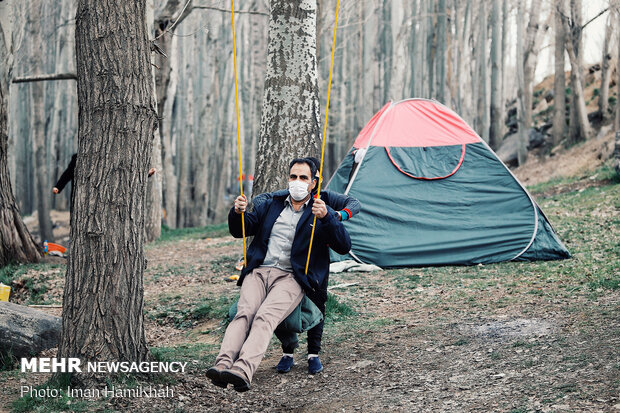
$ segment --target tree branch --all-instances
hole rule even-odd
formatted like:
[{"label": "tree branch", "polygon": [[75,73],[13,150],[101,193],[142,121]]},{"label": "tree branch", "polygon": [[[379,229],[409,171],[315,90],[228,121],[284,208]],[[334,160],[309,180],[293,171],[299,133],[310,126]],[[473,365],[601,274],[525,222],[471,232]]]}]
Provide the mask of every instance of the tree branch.
[{"label": "tree branch", "polygon": [[63,73],[59,74],[50,74],[29,76],[21,77],[17,77],[12,79],[12,83],[19,83],[34,82],[43,81],[66,80],[77,80],[77,75],[74,73]]},{"label": "tree branch", "polygon": [[581,28],[582,30],[585,29],[586,26],[595,20],[603,14],[609,10],[609,8],[606,8],[603,10],[597,15],[584,24]]},{"label": "tree branch", "polygon": [[[224,9],[210,6],[194,6],[193,9],[206,9],[223,12],[230,13],[232,11],[228,9]],[[236,15],[237,14],[243,14],[241,13],[250,14],[265,16],[269,16],[269,14],[264,12],[247,10],[235,10]]]}]

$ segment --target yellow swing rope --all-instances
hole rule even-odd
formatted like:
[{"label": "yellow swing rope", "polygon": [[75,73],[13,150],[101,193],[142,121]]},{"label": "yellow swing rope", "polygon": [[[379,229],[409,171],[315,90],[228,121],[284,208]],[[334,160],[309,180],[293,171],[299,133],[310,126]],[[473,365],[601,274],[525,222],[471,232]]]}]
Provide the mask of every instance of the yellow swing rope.
[{"label": "yellow swing rope", "polygon": [[[324,123],[322,145],[321,158],[319,172],[319,176],[322,176],[323,164],[324,160],[325,144],[327,137],[327,133],[328,117],[330,98],[332,78],[333,67],[336,39],[339,4],[339,0],[337,0],[333,36],[331,56],[330,69],[328,83],[328,91],[327,95],[325,119]],[[315,214],[313,223],[309,248],[305,269],[305,273],[307,276],[312,246],[317,217]],[[321,181],[319,178],[317,193],[317,199],[320,198],[321,185]]]},{"label": "yellow swing rope", "polygon": [[[234,71],[235,92],[236,112],[237,137],[238,155],[239,171],[240,191],[240,195],[243,196],[243,178],[242,169],[241,146],[240,132],[239,111],[238,91],[237,70],[236,45],[235,36],[234,2],[234,0],[231,0],[232,31],[233,47]],[[242,227],[244,262],[244,266],[247,266],[246,237],[245,236],[245,222],[243,211],[241,215]]]}]

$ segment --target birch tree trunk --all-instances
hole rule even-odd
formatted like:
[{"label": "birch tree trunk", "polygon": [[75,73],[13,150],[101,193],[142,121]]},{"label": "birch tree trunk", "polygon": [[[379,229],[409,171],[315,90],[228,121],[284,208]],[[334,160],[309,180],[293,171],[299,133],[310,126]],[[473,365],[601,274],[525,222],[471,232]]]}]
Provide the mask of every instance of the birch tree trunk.
[{"label": "birch tree trunk", "polygon": [[613,12],[610,12],[608,18],[606,26],[605,33],[602,55],[601,68],[601,85],[599,89],[599,103],[598,101],[599,111],[604,119],[609,119],[609,86],[611,74],[610,68],[611,56],[609,53],[609,45],[612,32]]},{"label": "birch tree trunk", "polygon": [[554,110],[553,115],[552,146],[559,144],[566,134],[566,90],[565,67],[565,61],[566,37],[562,20],[561,14],[565,13],[565,0],[559,0],[556,5],[554,12],[555,43],[554,50],[555,55],[554,94]]},{"label": "birch tree trunk", "polygon": [[146,182],[157,118],[153,97],[149,42],[145,21],[145,0],[128,2],[121,0],[79,0],[76,18],[76,44],[79,114],[78,154],[75,178],[74,210],[71,216],[71,242],[63,301],[63,331],[59,348],[59,357],[78,357],[84,360],[102,360],[143,361],[148,355],[143,316],[143,274],[146,263],[143,249],[144,239]]},{"label": "birch tree trunk", "polygon": [[12,189],[8,166],[8,127],[7,110],[9,98],[8,94],[13,60],[12,28],[14,17],[12,11],[13,4],[12,0],[0,2],[0,268],[14,260],[20,262],[37,262],[40,257],[40,253],[31,235],[22,220]]},{"label": "birch tree trunk", "polygon": [[260,136],[258,144],[256,172],[254,186],[254,194],[286,187],[289,160],[301,156],[320,156],[320,131],[317,62],[316,57],[316,0],[302,0],[295,2],[284,0],[272,0],[270,6],[269,37],[267,65]]}]

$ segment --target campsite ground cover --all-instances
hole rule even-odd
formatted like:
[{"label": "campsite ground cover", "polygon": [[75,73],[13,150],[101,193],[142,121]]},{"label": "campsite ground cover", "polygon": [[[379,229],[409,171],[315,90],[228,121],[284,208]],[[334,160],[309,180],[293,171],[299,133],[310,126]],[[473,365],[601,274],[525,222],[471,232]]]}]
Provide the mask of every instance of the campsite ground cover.
[{"label": "campsite ground cover", "polygon": [[[149,385],[168,386],[176,391],[173,399],[114,399],[93,401],[61,400],[53,407],[28,398],[18,399],[19,383],[48,380],[45,375],[24,375],[15,371],[0,372],[0,384],[5,390],[0,403],[17,411],[87,410],[116,411],[299,411],[303,412],[362,411],[500,411],[504,412],[549,411],[620,411],[620,231],[620,184],[589,178],[532,188],[540,204],[574,258],[564,261],[525,263],[518,262],[466,267],[407,268],[368,273],[331,274],[330,285],[358,284],[331,289],[322,359],[326,370],[314,377],[306,374],[305,339],[298,353],[297,364],[289,374],[279,375],[273,369],[281,354],[274,340],[255,377],[252,390],[242,394],[212,386],[204,376],[205,369],[214,361],[225,326],[225,314],[239,289],[223,279],[234,272],[234,265],[241,252],[241,242],[225,235],[225,226],[196,230],[166,231],[162,240],[146,248],[149,263],[145,276],[145,310],[147,337],[155,359],[189,362],[190,373],[125,380],[123,386]],[[0,275],[8,278],[17,272],[17,300],[22,303],[61,303],[64,265],[54,263],[23,267]]]}]

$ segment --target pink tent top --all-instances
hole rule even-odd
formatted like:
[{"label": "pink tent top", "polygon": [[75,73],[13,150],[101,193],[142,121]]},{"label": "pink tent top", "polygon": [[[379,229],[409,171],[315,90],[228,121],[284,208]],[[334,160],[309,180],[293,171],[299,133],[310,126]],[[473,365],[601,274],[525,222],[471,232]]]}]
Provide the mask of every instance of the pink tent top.
[{"label": "pink tent top", "polygon": [[371,145],[383,147],[422,147],[456,145],[481,142],[481,139],[471,127],[455,113],[441,104],[433,101],[421,99],[410,99],[395,103],[388,103],[378,112],[372,118],[360,133],[354,143],[354,148],[362,148],[367,146],[372,137]]}]

